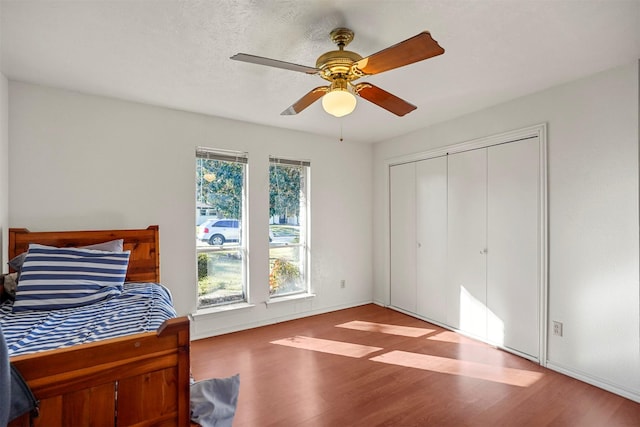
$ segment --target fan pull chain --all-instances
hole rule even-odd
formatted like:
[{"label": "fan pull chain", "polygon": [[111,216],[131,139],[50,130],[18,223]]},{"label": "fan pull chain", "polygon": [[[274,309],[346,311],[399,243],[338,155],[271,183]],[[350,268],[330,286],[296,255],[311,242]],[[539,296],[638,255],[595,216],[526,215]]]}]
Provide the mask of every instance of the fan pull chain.
[{"label": "fan pull chain", "polygon": [[344,121],[340,120],[340,136],[339,141],[342,142],[343,142],[343,122]]}]

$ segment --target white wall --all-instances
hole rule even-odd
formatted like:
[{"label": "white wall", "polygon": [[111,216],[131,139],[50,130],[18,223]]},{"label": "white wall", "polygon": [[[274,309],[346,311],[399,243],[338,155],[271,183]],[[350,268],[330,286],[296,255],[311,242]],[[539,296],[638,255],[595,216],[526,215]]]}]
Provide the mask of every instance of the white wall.
[{"label": "white wall", "polygon": [[8,151],[9,147],[8,128],[8,81],[4,75],[0,72],[0,245],[0,261],[1,263],[0,272],[8,272],[7,261],[8,234],[9,220],[8,196],[9,188],[9,173],[8,169],[9,161],[9,155]]},{"label": "white wall", "polygon": [[[564,337],[550,335],[548,345],[548,366],[640,401],[640,337],[638,169],[639,68],[636,62],[484,110],[398,138],[374,146],[374,188],[381,189],[374,195],[374,229],[388,229],[387,182],[386,159],[517,129],[544,122],[548,123],[549,268],[549,319],[564,322]],[[382,304],[388,304],[388,234],[374,234],[374,300]]]},{"label": "white wall", "polygon": [[[0,263],[1,261],[0,273],[8,271],[7,263],[8,231],[8,147],[8,82],[5,76],[0,72],[0,246]],[[0,70],[2,69],[2,59],[0,55]],[[2,7],[0,3],[0,17],[2,13]]]},{"label": "white wall", "polygon": [[[160,226],[161,281],[172,291],[178,313],[194,313],[196,301],[195,222],[195,146],[247,151],[249,156],[249,270],[253,308],[197,317],[192,332],[199,337],[365,303],[372,301],[372,182],[372,146],[337,142],[333,139],[206,116],[11,81],[9,85],[10,154],[9,219],[10,226],[41,230],[135,228],[156,224]],[[263,303],[268,295],[268,243],[266,239],[251,240],[251,236],[266,236],[268,229],[268,155],[311,160],[311,279],[316,297],[302,302],[284,302],[267,306]],[[340,289],[340,279],[346,279],[346,289]]]}]

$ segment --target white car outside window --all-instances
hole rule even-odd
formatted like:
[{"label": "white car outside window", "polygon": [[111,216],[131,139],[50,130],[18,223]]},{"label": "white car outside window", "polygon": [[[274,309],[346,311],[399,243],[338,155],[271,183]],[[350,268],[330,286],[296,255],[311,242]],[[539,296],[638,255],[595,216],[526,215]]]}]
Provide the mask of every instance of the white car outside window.
[{"label": "white car outside window", "polygon": [[240,234],[239,221],[235,219],[211,219],[206,221],[198,227],[198,232],[197,236],[198,240],[206,242],[211,245],[218,246],[222,245],[226,242],[232,241],[239,242]]}]

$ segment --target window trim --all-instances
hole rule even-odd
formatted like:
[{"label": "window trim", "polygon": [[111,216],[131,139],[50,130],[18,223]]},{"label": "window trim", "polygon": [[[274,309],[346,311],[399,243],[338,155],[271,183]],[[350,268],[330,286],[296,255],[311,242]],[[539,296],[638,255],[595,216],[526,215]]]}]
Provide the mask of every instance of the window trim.
[{"label": "window trim", "polygon": [[[304,289],[294,292],[290,292],[277,295],[272,295],[270,292],[266,304],[283,301],[305,299],[316,296],[311,288],[310,234],[310,187],[311,161],[307,160],[300,160],[278,157],[269,155],[269,169],[273,166],[299,166],[303,168],[303,172],[300,193],[304,196],[305,203],[301,203],[301,211],[298,217],[299,222],[304,225],[304,233],[300,233],[300,238],[301,242],[288,245],[284,245],[281,247],[294,247],[301,248],[304,255],[302,266],[304,274]],[[269,244],[269,253],[273,247]]]},{"label": "window trim", "polygon": [[[250,304],[249,266],[247,261],[248,247],[248,241],[246,232],[248,221],[248,194],[247,190],[248,182],[248,153],[219,149],[213,149],[206,147],[196,147],[195,154],[196,168],[199,159],[212,160],[239,163],[243,165],[243,170],[241,200],[241,217],[238,221],[238,226],[240,229],[240,242],[233,242],[232,244],[219,247],[199,247],[196,240],[196,264],[199,253],[227,251],[230,250],[237,250],[241,252],[242,272],[241,276],[242,290],[242,299],[238,300],[203,306],[200,306],[200,298],[196,291],[196,314],[203,313],[209,313],[219,311],[225,311],[226,307],[237,306],[245,306]],[[194,208],[196,213],[198,212],[198,201],[196,197]],[[223,220],[227,218],[220,218],[217,220]],[[196,280],[196,290],[198,285]]]}]

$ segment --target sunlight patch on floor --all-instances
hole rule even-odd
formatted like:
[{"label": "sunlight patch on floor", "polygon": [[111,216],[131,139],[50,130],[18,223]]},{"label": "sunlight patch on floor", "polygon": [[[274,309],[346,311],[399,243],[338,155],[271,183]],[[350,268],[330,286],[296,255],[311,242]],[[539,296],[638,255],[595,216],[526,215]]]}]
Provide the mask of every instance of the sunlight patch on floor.
[{"label": "sunlight patch on floor", "polygon": [[485,347],[489,347],[488,345],[482,342],[472,339],[451,331],[444,331],[435,335],[427,337],[427,339],[436,341],[452,343],[461,344],[467,344],[480,346]]},{"label": "sunlight patch on floor", "polygon": [[542,373],[518,369],[493,366],[479,363],[401,351],[393,351],[372,358],[369,360],[390,364],[414,368],[448,374],[468,377],[522,387],[527,387],[533,384],[543,376]]},{"label": "sunlight patch on floor", "polygon": [[430,329],[414,327],[402,326],[369,322],[365,321],[352,321],[335,326],[338,327],[363,331],[374,332],[411,337],[419,337],[436,331],[434,329]]},{"label": "sunlight patch on floor", "polygon": [[270,343],[274,344],[309,350],[356,358],[360,358],[381,350],[383,348],[329,340],[300,336],[296,336],[289,338],[273,341]]}]

